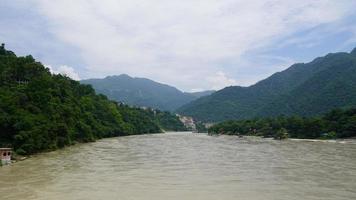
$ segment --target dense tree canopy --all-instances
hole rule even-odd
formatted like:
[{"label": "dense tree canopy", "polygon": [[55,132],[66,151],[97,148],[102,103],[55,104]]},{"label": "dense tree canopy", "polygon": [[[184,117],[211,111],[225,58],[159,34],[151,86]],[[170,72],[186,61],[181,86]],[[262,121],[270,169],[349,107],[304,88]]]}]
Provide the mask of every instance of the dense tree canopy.
[{"label": "dense tree canopy", "polygon": [[356,137],[356,108],[351,109],[344,109],[346,110],[338,109],[334,110],[320,117],[312,117],[308,118],[304,117],[286,117],[282,116],[274,118],[257,118],[250,120],[227,121],[214,125],[209,129],[209,133],[214,134],[246,135],[250,135],[279,138],[285,136],[282,134],[288,134],[287,137],[298,138],[309,138],[307,139],[324,138],[326,139]]},{"label": "dense tree canopy", "polygon": [[40,62],[35,61],[32,56],[18,57],[12,52],[5,49],[3,44],[0,48],[0,146],[9,146],[14,148],[18,154],[29,154],[52,149],[60,148],[78,142],[88,142],[93,141],[99,138],[124,135],[147,133],[157,133],[162,131],[161,128],[174,129],[180,129],[182,124],[177,124],[178,128],[174,127],[170,127],[164,122],[162,126],[159,123],[164,120],[154,116],[151,110],[144,110],[137,108],[133,108],[108,100],[106,96],[102,95],[97,95],[92,87],[88,85],[84,85],[65,76],[59,74],[55,75],[51,74]]}]

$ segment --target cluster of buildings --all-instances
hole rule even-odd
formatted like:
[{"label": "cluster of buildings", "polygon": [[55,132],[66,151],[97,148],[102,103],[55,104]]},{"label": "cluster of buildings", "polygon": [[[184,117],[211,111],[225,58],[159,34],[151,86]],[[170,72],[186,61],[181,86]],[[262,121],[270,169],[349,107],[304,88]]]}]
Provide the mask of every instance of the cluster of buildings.
[{"label": "cluster of buildings", "polygon": [[193,118],[188,116],[186,116],[176,115],[178,116],[180,120],[184,125],[187,129],[195,131],[196,130],[196,126]]}]

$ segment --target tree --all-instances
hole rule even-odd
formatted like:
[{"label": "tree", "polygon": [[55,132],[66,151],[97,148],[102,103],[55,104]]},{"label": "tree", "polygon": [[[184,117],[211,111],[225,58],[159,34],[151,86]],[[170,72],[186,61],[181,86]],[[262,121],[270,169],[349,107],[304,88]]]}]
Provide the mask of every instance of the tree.
[{"label": "tree", "polygon": [[274,139],[280,140],[285,139],[289,138],[288,137],[288,133],[286,129],[284,128],[282,128],[278,130],[274,136]]}]

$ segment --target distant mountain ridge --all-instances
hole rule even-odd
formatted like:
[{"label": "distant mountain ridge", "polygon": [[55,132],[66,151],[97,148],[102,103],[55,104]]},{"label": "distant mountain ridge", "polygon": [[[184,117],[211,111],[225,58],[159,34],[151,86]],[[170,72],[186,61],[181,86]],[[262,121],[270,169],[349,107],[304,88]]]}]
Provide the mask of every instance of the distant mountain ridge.
[{"label": "distant mountain ridge", "polygon": [[199,120],[209,122],[214,122],[235,119],[244,119],[256,117],[269,117],[281,115],[294,115],[309,116],[322,114],[334,108],[356,106],[356,48],[350,53],[332,53],[322,57],[317,58],[309,63],[303,63],[295,64],[283,71],[274,74],[268,78],[257,83],[249,87],[244,87],[234,86],[225,88],[210,95],[201,98],[185,105],[178,109],[177,112],[182,114],[191,116]]},{"label": "distant mountain ridge", "polygon": [[202,96],[210,94],[215,91],[207,91],[191,93],[183,92],[174,87],[164,84],[156,82],[146,78],[131,77],[125,74],[114,76],[109,76],[105,78],[101,79],[92,79],[82,80],[81,83],[88,84],[92,85],[97,92],[105,95],[109,98],[113,100],[122,102],[130,105],[148,107],[154,108],[162,110],[173,111],[181,106],[194,100]]},{"label": "distant mountain ridge", "polygon": [[197,98],[204,97],[202,96],[207,96],[215,92],[215,90],[207,90],[205,91],[197,92],[193,92],[189,93],[185,92],[185,94],[191,95]]}]

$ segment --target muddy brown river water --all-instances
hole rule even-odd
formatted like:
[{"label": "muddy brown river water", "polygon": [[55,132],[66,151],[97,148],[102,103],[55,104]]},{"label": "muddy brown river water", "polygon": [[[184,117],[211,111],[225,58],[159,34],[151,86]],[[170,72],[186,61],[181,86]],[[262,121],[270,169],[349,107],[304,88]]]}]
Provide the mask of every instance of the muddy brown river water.
[{"label": "muddy brown river water", "polygon": [[40,154],[21,162],[8,166],[0,167],[0,200],[7,200],[110,200],[171,200],[297,200],[356,200],[356,140],[340,141],[301,141],[295,140],[279,141],[257,138],[240,138],[233,136],[224,136],[214,137],[203,134],[183,133],[167,133],[161,134],[121,137],[100,140],[94,143],[82,144],[52,152]]}]

